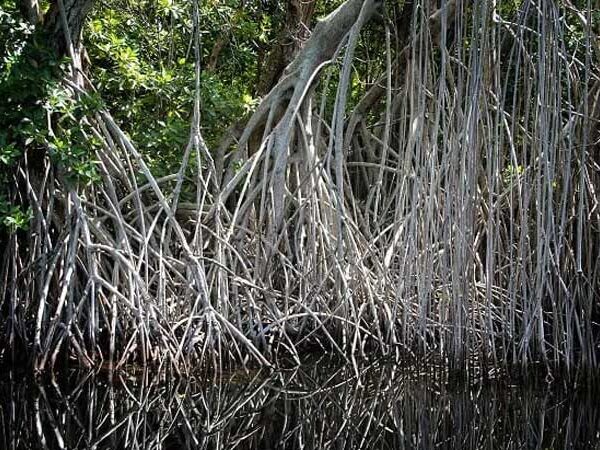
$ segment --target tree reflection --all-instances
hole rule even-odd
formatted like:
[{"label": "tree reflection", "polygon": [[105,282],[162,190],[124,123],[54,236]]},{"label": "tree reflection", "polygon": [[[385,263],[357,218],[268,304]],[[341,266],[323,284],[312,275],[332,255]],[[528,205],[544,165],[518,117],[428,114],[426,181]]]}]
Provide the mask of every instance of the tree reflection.
[{"label": "tree reflection", "polygon": [[46,383],[33,383],[10,373],[0,385],[0,449],[58,449],[352,449],[541,449],[598,448],[600,421],[597,398],[591,390],[527,385],[515,386],[505,382],[456,376],[443,371],[377,363],[363,368],[334,367],[322,361],[308,368],[276,372],[238,372],[219,377],[183,381],[166,376],[103,376],[73,372]]}]

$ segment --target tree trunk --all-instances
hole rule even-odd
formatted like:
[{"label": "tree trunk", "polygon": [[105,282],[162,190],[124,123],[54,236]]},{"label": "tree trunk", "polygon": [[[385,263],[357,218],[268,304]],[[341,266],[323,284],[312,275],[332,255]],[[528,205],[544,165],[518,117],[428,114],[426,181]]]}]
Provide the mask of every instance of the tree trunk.
[{"label": "tree trunk", "polygon": [[29,21],[32,25],[36,25],[40,22],[42,18],[38,0],[22,0],[19,4],[19,8],[23,17]]},{"label": "tree trunk", "polygon": [[58,56],[73,55],[69,55],[70,51],[69,47],[72,45],[73,51],[79,53],[81,46],[82,31],[85,20],[93,5],[93,0],[53,0],[51,4],[50,8],[44,18],[44,28],[50,36],[50,45],[56,52]]},{"label": "tree trunk", "polygon": [[278,82],[285,68],[289,65],[303,45],[310,36],[310,25],[315,9],[315,0],[287,0],[286,5],[286,16],[278,36],[277,41],[269,53],[263,66],[265,69],[259,75],[257,86],[257,94],[262,96],[268,93]]}]

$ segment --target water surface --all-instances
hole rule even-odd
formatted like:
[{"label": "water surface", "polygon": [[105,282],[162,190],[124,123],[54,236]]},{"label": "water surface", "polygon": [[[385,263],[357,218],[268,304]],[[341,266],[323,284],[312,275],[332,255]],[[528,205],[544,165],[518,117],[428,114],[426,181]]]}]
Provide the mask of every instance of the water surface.
[{"label": "water surface", "polygon": [[460,377],[439,370],[381,364],[373,364],[356,370],[351,367],[335,368],[325,362],[307,368],[271,373],[241,371],[221,377],[182,381],[163,376],[115,376],[111,382],[104,373],[98,376],[73,371],[42,383],[34,383],[12,373],[0,376],[0,449],[339,449],[600,449],[600,402],[592,386],[579,386],[563,381],[531,383]]}]

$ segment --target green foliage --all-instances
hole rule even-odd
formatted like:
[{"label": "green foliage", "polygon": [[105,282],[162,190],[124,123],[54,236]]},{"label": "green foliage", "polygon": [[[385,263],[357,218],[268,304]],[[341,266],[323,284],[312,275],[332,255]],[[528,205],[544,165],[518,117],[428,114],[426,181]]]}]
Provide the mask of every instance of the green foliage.
[{"label": "green foliage", "polygon": [[[169,0],[149,0],[138,2],[120,0],[110,5],[98,5],[89,23],[86,35],[86,46],[91,62],[91,76],[119,123],[144,153],[153,172],[160,175],[176,171],[189,136],[195,84],[195,65],[192,44],[191,4]],[[218,57],[216,71],[203,70],[201,79],[202,123],[204,137],[212,148],[230,124],[253,109],[256,103],[253,90],[256,83],[257,52],[271,37],[271,16],[262,12],[259,7],[239,9],[239,1],[204,1],[201,12],[203,28],[202,33],[203,60],[207,62],[218,40],[225,39],[222,52]]]},{"label": "green foliage", "polygon": [[516,182],[521,177],[522,177],[525,171],[524,167],[521,165],[514,166],[510,164],[505,167],[502,173],[502,179],[505,184],[509,185]]},{"label": "green foliage", "polygon": [[[176,171],[189,136],[195,84],[195,65],[192,44],[191,4],[172,0],[118,0],[109,5],[97,4],[84,32],[85,43],[90,62],[90,76],[117,120],[144,153],[152,170],[158,175]],[[85,117],[103,104],[99,97],[76,98],[60,81],[68,60],[58,60],[47,46],[48,39],[23,20],[14,2],[0,0],[0,56],[0,133],[0,165],[4,173],[0,180],[0,195],[5,205],[0,211],[0,223],[12,230],[21,229],[27,205],[13,205],[7,200],[14,189],[12,176],[25,151],[40,158],[47,154],[57,165],[60,176],[74,187],[91,184],[99,180],[94,154],[97,146]],[[284,12],[277,1],[265,8],[257,3],[241,9],[237,0],[217,0],[202,3],[202,43],[203,61],[209,60],[212,51],[223,39],[221,55],[217,55],[215,71],[202,71],[201,89],[203,134],[210,146],[214,145],[232,122],[250,113],[256,105],[257,60],[260,52],[266,52],[275,36],[276,24]]]},{"label": "green foliage", "polygon": [[14,3],[3,0],[0,4],[0,82],[4,80],[10,69],[17,62],[24,49],[27,37],[33,33],[33,27],[22,19],[16,10]]},{"label": "green foliage", "polygon": [[[86,47],[90,61],[90,76],[120,125],[144,153],[152,171],[159,176],[177,171],[189,135],[195,84],[195,63],[193,44],[192,3],[178,0],[115,0],[114,2],[97,4],[84,34]],[[258,103],[256,89],[260,74],[260,66],[274,43],[285,20],[285,3],[269,0],[258,2],[244,1],[241,8],[239,0],[210,0],[201,3],[202,72],[201,77],[201,124],[204,137],[210,148],[214,148],[231,124],[251,113]],[[342,0],[317,1],[316,17],[331,12]],[[214,67],[208,67],[212,60]]]},{"label": "green foliage", "polygon": [[72,92],[64,88],[61,82],[68,60],[60,60],[48,46],[48,37],[24,23],[14,5],[4,3],[0,9],[0,40],[4,56],[0,61],[0,166],[0,227],[13,232],[25,228],[31,217],[28,205],[11,203],[8,199],[16,197],[10,194],[16,189],[14,175],[23,154],[27,151],[32,159],[44,158],[46,152],[56,162],[60,175],[74,186],[91,184],[99,179],[93,155],[97,144],[91,137],[90,125],[83,119],[102,104],[97,96],[89,95],[81,99],[75,98]]},{"label": "green foliage", "polygon": [[0,133],[0,165],[8,167],[14,166],[18,159],[21,155],[21,151],[12,143],[6,143],[6,133]]},{"label": "green foliage", "polygon": [[33,216],[31,208],[24,208],[13,204],[2,197],[0,197],[0,224],[11,233],[21,230],[26,230],[29,228],[29,224]]}]

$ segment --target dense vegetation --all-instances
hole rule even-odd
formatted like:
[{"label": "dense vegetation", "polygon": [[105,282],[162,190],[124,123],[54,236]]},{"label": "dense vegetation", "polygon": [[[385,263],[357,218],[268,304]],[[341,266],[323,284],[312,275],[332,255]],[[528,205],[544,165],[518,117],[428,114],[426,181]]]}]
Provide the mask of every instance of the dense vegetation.
[{"label": "dense vegetation", "polygon": [[590,1],[352,0],[233,1],[121,0],[93,3],[89,0],[0,0],[0,244],[0,360],[28,362],[38,371],[74,360],[80,365],[169,364],[179,370],[252,362],[269,366],[286,357],[297,361],[307,352],[330,350],[352,361],[369,353],[399,355],[436,354],[459,366],[471,362],[597,366],[600,346],[600,232],[598,122],[600,115],[600,13]]}]

